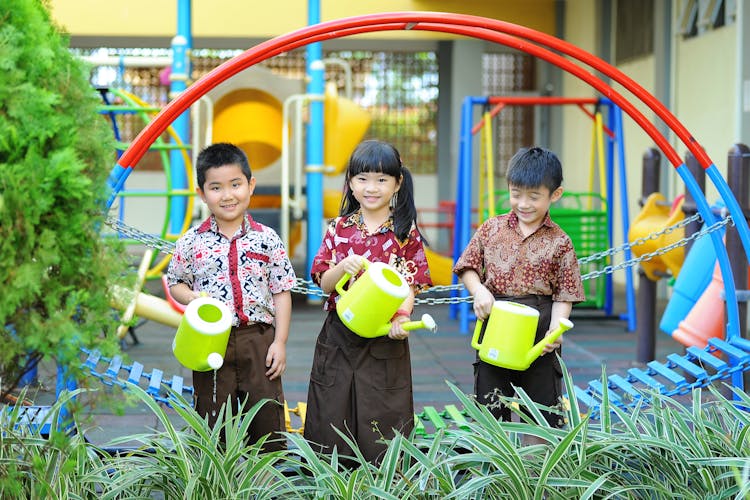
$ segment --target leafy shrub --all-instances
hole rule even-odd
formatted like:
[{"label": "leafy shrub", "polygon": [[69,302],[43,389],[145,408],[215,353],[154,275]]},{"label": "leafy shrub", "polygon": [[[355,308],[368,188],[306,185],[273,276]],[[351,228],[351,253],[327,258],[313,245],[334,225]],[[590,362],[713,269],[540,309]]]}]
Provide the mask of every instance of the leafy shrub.
[{"label": "leafy shrub", "polygon": [[[114,161],[112,133],[105,120],[97,114],[97,100],[83,63],[68,52],[66,39],[52,23],[41,0],[4,0],[0,5],[0,276],[3,299],[0,303],[0,376],[4,395],[14,388],[23,374],[43,358],[50,357],[74,373],[79,364],[79,346],[96,344],[113,323],[108,287],[123,265],[118,253],[99,237],[106,191],[106,179]],[[110,339],[109,346],[99,345],[100,350],[109,351],[116,342]]]},{"label": "leafy shrub", "polygon": [[[579,414],[575,399],[565,413],[569,425],[563,429],[550,428],[535,406],[521,421],[497,423],[487,408],[450,386],[469,418],[469,428],[442,430],[429,437],[396,435],[389,443],[380,465],[366,463],[352,441],[353,457],[317,454],[300,434],[288,434],[289,451],[261,454],[258,444],[248,447],[243,436],[258,406],[241,416],[223,415],[214,430],[176,393],[174,412],[168,412],[136,385],[131,392],[156,415],[161,430],[116,439],[101,448],[86,443],[80,431],[72,436],[54,431],[49,439],[17,431],[17,418],[4,419],[0,432],[0,497],[45,497],[50,492],[66,492],[65,498],[116,498],[422,498],[459,499],[514,498],[585,499],[596,498],[701,499],[746,498],[750,490],[750,397],[739,390],[732,401],[710,386],[708,399],[699,388],[687,404],[656,394],[647,395],[653,404],[639,406],[627,413],[607,403],[606,392],[600,421]],[[506,402],[530,403],[523,393],[517,399]],[[527,444],[530,435],[538,442]],[[573,386],[566,372],[568,388]]]}]

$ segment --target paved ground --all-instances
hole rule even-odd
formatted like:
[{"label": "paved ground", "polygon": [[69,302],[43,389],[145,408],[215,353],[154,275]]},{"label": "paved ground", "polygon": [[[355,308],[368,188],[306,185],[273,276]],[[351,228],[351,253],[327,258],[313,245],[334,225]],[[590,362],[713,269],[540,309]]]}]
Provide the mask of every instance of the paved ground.
[{"label": "paved ground", "polygon": [[[417,413],[427,406],[441,407],[457,402],[445,382],[449,381],[468,393],[472,393],[472,362],[476,353],[470,346],[470,336],[460,334],[458,322],[449,318],[449,306],[417,305],[414,318],[429,312],[438,323],[438,332],[433,334],[423,331],[413,332],[410,339],[412,358],[415,404]],[[564,358],[577,385],[584,386],[592,379],[600,378],[602,366],[606,366],[607,372],[624,374],[629,367],[636,366],[636,335],[626,331],[626,322],[616,318],[605,318],[601,311],[582,310],[574,309],[572,319],[576,327],[565,335]],[[309,375],[315,340],[325,315],[319,304],[308,304],[304,296],[295,295],[292,326],[288,347],[288,367],[283,379],[285,395],[290,407],[306,400]],[[128,360],[141,362],[147,371],[158,368],[167,376],[177,375],[185,378],[185,384],[191,384],[191,372],[180,365],[170,351],[174,329],[149,320],[135,329],[136,342],[130,335],[123,344],[124,353]],[[93,421],[87,424],[86,436],[94,443],[103,444],[116,437],[133,435],[159,427],[158,421],[148,408],[140,406],[132,406],[125,409],[123,415],[115,415],[107,408],[97,407],[92,410]],[[663,360],[667,354],[674,352],[683,353],[683,347],[665,334],[657,333],[657,359]],[[37,404],[54,396],[54,378],[43,380],[46,391],[39,392]]]}]

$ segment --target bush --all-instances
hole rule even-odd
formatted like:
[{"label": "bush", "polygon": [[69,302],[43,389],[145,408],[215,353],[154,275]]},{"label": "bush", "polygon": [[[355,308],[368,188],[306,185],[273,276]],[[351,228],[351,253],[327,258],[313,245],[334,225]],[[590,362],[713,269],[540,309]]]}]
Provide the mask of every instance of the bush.
[{"label": "bush", "polygon": [[96,95],[89,83],[85,65],[68,52],[66,39],[54,25],[41,0],[4,0],[0,5],[0,281],[4,296],[0,304],[0,375],[3,397],[17,385],[20,378],[42,358],[51,357],[74,375],[79,365],[79,345],[97,345],[106,352],[117,346],[113,335],[102,345],[102,333],[109,330],[114,320],[110,306],[108,286],[123,267],[121,252],[116,251],[99,236],[107,192],[106,180],[114,161],[112,133],[105,120],[98,115]]}]

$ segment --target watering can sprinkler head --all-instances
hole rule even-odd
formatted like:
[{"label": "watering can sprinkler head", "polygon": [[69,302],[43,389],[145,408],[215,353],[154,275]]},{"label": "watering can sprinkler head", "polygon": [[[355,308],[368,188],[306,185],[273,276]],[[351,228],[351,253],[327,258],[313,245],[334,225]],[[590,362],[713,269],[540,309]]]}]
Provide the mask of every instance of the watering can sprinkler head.
[{"label": "watering can sprinkler head", "polygon": [[437,329],[437,325],[434,319],[428,314],[423,314],[421,318],[421,322],[422,326],[418,327],[428,330],[432,333],[436,333]]},{"label": "watering can sprinkler head", "polygon": [[217,370],[223,366],[223,356],[216,352],[211,352],[207,357],[207,363],[210,368],[214,370]]}]

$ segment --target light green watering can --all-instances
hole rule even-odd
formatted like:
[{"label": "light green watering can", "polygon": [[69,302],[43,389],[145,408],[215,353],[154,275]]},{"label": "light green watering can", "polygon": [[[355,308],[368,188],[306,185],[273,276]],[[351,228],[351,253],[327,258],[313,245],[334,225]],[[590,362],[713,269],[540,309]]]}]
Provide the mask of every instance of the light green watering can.
[{"label": "light green watering can", "polygon": [[193,300],[187,305],[174,339],[172,347],[174,355],[183,366],[192,370],[200,372],[219,369],[223,364],[232,323],[232,313],[224,303],[216,299],[208,297],[201,297]]},{"label": "light green watering can", "polygon": [[[348,328],[361,337],[373,338],[387,335],[391,327],[390,321],[409,294],[410,290],[408,284],[401,274],[390,265],[380,262],[371,263],[365,259],[365,272],[350,285],[348,291],[343,288],[352,276],[346,272],[334,287],[340,296],[336,304],[337,315]],[[426,314],[418,321],[411,321],[402,323],[402,328],[407,331],[422,328],[436,332],[437,325],[430,315]]]},{"label": "light green watering can", "polygon": [[495,301],[481,342],[479,340],[480,334],[484,321],[478,319],[474,332],[471,344],[473,348],[479,350],[479,357],[482,361],[497,366],[519,371],[526,370],[541,354],[546,344],[554,342],[566,331],[573,327],[573,323],[566,319],[561,319],[558,328],[536,344],[534,342],[539,319],[539,311],[529,306],[511,301]]}]

